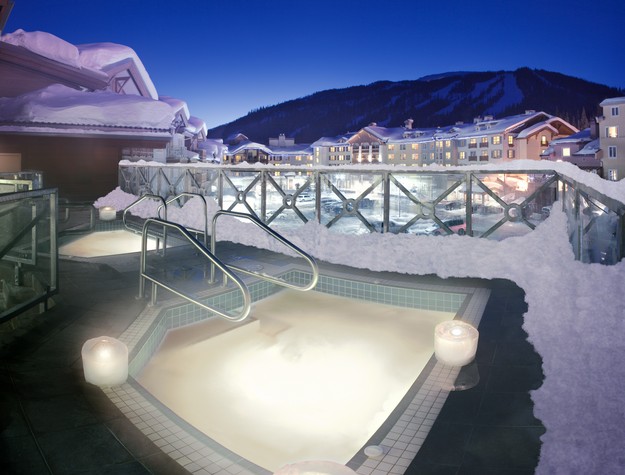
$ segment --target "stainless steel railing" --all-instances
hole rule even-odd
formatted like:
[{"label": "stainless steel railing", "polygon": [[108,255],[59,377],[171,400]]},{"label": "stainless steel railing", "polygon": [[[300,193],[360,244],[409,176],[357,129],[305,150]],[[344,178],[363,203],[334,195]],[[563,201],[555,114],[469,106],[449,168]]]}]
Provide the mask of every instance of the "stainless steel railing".
[{"label": "stainless steel railing", "polygon": [[[304,286],[295,285],[283,280],[263,273],[259,273],[235,266],[231,265],[229,267],[245,274],[253,276],[273,283],[288,288],[301,291],[308,291],[315,287],[319,275],[318,266],[314,258],[253,216],[248,214],[231,211],[220,210],[214,216],[212,221],[211,238],[211,251],[214,255],[216,251],[216,227],[217,221],[220,216],[229,216],[249,221],[276,239],[305,260],[310,266],[312,270],[312,277],[310,282]],[[211,272],[210,281],[215,282],[215,267],[211,265]]]},{"label": "stainless steel railing", "polygon": [[[130,210],[134,208],[144,201],[151,200],[159,202],[161,204],[157,209],[156,213],[159,218],[161,218],[160,213],[160,209],[163,207],[164,211],[162,219],[167,222],[167,208],[165,200],[161,196],[152,194],[145,194],[130,205],[124,209],[122,217],[123,226],[128,230],[135,233],[143,232],[132,226],[127,216]],[[167,245],[166,239],[167,240],[166,230],[165,228],[162,235],[163,243],[163,254],[165,254]],[[161,237],[156,235],[156,250],[159,251]],[[145,230],[145,221],[142,229]]]},{"label": "stainless steel railing", "polygon": [[[208,311],[234,322],[240,322],[248,316],[251,308],[251,294],[246,284],[211,252],[206,249],[188,230],[179,224],[166,221],[159,218],[147,218],[143,225],[141,254],[140,261],[140,285],[139,294],[142,298],[145,293],[145,283],[147,279],[152,282],[151,304],[156,304],[158,287],[161,287],[190,302]],[[148,273],[147,268],[147,248],[149,229],[152,225],[162,226],[164,235],[167,228],[176,230],[202,255],[211,262],[211,266],[219,268],[224,273],[224,283],[229,279],[238,287],[243,296],[243,303],[239,312],[233,315],[214,307],[207,305],[201,301],[173,287],[155,276]]]},{"label": "stainless steel railing", "polygon": [[[199,234],[203,234],[204,247],[208,248],[208,226],[207,207],[207,203],[205,197],[201,195],[196,193],[186,192],[182,192],[173,197],[169,199],[163,204],[158,207],[157,212],[159,218],[161,218],[160,212],[164,208],[166,214],[168,205],[173,202],[176,201],[184,196],[192,198],[196,197],[201,199],[203,206],[204,214],[203,212],[204,224],[203,229],[199,230],[188,228],[187,229],[191,231]],[[166,219],[167,213],[165,216],[163,219]]]}]

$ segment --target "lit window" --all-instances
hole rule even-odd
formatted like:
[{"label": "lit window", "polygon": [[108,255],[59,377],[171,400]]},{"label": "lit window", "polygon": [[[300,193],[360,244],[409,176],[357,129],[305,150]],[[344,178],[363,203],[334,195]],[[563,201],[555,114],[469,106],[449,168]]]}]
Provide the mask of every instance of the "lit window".
[{"label": "lit window", "polygon": [[485,150],[480,152],[480,161],[488,161],[488,151]]},{"label": "lit window", "polygon": [[617,138],[618,136],[618,127],[616,126],[609,126],[611,127],[606,127],[606,137],[609,138]]},{"label": "lit window", "polygon": [[388,146],[388,150],[391,151],[395,150],[395,145],[393,144],[389,144]]},{"label": "lit window", "polygon": [[611,108],[611,115],[614,116],[618,116],[619,114],[619,108],[616,106]]},{"label": "lit window", "polygon": [[544,135],[542,135],[540,140],[541,146],[546,146],[547,144],[547,137]]},{"label": "lit window", "polygon": [[509,145],[513,145],[514,143],[514,137],[510,135],[508,137],[508,143]]},{"label": "lit window", "polygon": [[400,156],[401,161],[402,160],[406,160],[407,159],[407,155],[406,153],[402,153]]},{"label": "lit window", "polygon": [[464,151],[460,151],[459,154],[459,160],[465,160],[466,158],[466,152]]},{"label": "lit window", "polygon": [[482,146],[484,146],[488,144],[488,137],[483,137],[482,136],[481,141]]},{"label": "lit window", "polygon": [[497,135],[492,137],[492,143],[493,145],[497,145],[501,143],[501,136]]},{"label": "lit window", "polygon": [[412,145],[412,149],[414,150],[418,150],[419,146],[418,144],[414,143]]},{"label": "lit window", "polygon": [[388,155],[388,159],[390,160],[394,160],[395,156],[394,153],[389,153]]},{"label": "lit window", "polygon": [[569,147],[564,147],[562,150],[562,156],[565,157],[570,157],[571,153],[571,151]]},{"label": "lit window", "polygon": [[436,153],[432,152],[430,154],[430,160],[433,161],[435,160],[435,154]]},{"label": "lit window", "polygon": [[450,160],[451,158],[451,152],[447,151],[446,153],[445,151],[445,160]]},{"label": "lit window", "polygon": [[507,153],[507,158],[511,159],[515,158],[515,151],[513,150],[508,150]]},{"label": "lit window", "polygon": [[497,159],[502,157],[502,151],[498,149],[496,150],[492,150],[491,155],[491,157]]},{"label": "lit window", "polygon": [[445,147],[447,148],[451,148],[451,140],[446,140],[445,143]]},{"label": "lit window", "polygon": [[414,161],[418,161],[419,158],[419,154],[417,153],[413,154],[412,155],[412,160]]},{"label": "lit window", "polygon": [[443,146],[443,141],[436,141],[436,147],[438,148],[442,148]]},{"label": "lit window", "polygon": [[608,169],[607,172],[607,179],[611,181],[616,181],[618,180],[618,176],[617,171],[616,169]]},{"label": "lit window", "polygon": [[617,158],[617,147],[615,146],[609,146],[608,149],[608,157],[611,158]]}]

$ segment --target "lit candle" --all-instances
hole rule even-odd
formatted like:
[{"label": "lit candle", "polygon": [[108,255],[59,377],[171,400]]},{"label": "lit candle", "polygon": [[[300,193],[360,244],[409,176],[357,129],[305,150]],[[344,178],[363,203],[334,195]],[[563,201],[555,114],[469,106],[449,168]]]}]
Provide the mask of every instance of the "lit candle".
[{"label": "lit candle", "polygon": [[84,344],[81,351],[85,380],[90,383],[100,386],[112,386],[121,384],[126,381],[128,374],[128,350],[125,344],[114,338],[103,336],[87,340]]},{"label": "lit candle", "polygon": [[469,324],[458,320],[442,322],[435,327],[435,338],[434,347],[437,360],[445,364],[455,366],[463,366],[469,363],[474,359],[477,348],[479,334],[478,330]]},{"label": "lit candle", "polygon": [[116,219],[116,211],[114,207],[110,206],[105,206],[100,208],[99,209],[99,219],[103,221],[110,221]]}]

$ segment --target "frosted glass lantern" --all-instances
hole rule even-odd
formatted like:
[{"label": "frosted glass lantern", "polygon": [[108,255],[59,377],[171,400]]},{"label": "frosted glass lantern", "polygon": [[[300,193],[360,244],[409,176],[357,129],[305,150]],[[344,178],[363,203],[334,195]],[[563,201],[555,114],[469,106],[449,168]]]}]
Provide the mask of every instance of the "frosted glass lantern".
[{"label": "frosted glass lantern", "polygon": [[116,218],[116,211],[114,207],[110,206],[106,206],[99,208],[99,219],[103,221],[108,221],[115,220]]},{"label": "frosted glass lantern", "polygon": [[81,351],[85,380],[90,383],[100,386],[112,386],[121,384],[126,381],[128,374],[128,350],[125,344],[118,340],[111,337],[104,336],[87,340],[84,344]]},{"label": "frosted glass lantern", "polygon": [[435,327],[435,337],[434,346],[436,359],[444,364],[455,366],[464,366],[471,362],[475,357],[479,335],[478,330],[468,323],[456,320],[442,322]]},{"label": "frosted glass lantern", "polygon": [[289,464],[284,466],[274,473],[274,475],[356,475],[356,472],[344,465],[335,462],[327,461],[305,461],[297,463]]}]

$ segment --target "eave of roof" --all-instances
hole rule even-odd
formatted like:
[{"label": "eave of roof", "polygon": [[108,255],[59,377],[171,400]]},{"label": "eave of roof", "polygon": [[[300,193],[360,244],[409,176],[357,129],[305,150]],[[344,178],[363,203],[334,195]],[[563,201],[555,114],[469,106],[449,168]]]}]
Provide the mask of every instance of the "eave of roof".
[{"label": "eave of roof", "polygon": [[0,42],[0,63],[4,62],[18,67],[35,74],[44,75],[51,77],[64,84],[78,89],[83,88],[94,90],[101,90],[106,88],[108,81],[108,77],[105,73],[88,69],[77,68],[45,57],[31,51],[25,48],[1,41]]}]

